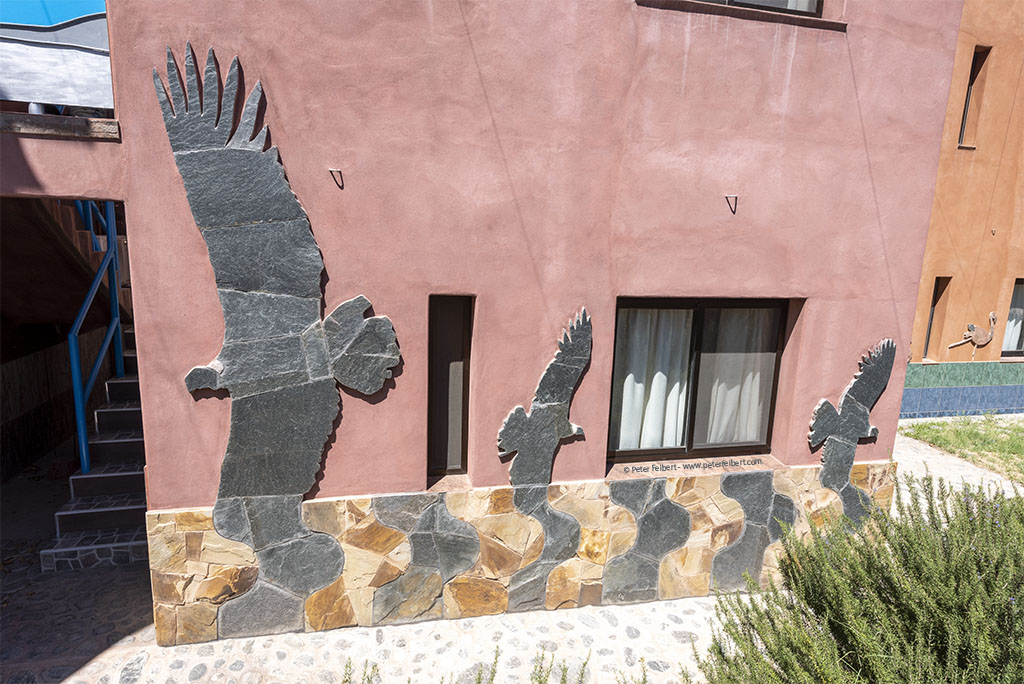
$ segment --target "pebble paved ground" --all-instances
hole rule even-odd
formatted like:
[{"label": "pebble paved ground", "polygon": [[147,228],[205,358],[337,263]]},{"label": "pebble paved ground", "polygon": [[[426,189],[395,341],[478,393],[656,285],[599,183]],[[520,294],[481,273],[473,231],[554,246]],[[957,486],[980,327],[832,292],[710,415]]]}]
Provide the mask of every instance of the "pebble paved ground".
[{"label": "pebble paved ground", "polygon": [[[374,628],[351,628],[321,633],[284,635],[164,648],[156,646],[151,616],[148,574],[143,566],[92,569],[71,573],[41,575],[31,549],[19,556],[5,547],[3,596],[0,600],[0,670],[3,682],[60,682],[108,684],[218,682],[225,684],[328,684],[341,681],[347,658],[357,665],[368,659],[380,663],[383,683],[434,683],[452,674],[459,683],[472,682],[477,667],[492,660],[495,646],[501,648],[497,683],[528,683],[533,660],[542,651],[575,667],[590,653],[587,683],[615,683],[615,672],[639,675],[639,659],[646,659],[652,684],[677,682],[680,664],[693,671],[693,649],[705,650],[710,642],[715,600],[699,598],[624,606],[527,613]],[[906,437],[897,436],[894,454],[902,473],[924,474],[926,470],[955,482],[1008,484],[1006,479]]]}]

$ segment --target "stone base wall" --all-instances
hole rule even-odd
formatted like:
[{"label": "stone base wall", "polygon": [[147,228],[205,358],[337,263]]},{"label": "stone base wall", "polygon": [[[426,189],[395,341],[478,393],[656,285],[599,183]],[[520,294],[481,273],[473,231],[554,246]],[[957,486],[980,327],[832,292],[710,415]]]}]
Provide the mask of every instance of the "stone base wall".
[{"label": "stone base wall", "polygon": [[[626,488],[606,480],[552,484],[547,489],[547,507],[535,513],[577,521],[580,534],[566,535],[571,545],[559,555],[555,545],[565,548],[565,539],[546,539],[541,521],[518,510],[512,486],[435,494],[396,495],[311,500],[303,503],[303,517],[309,528],[332,535],[345,552],[342,576],[305,598],[305,631],[476,616],[534,609],[556,609],[708,595],[716,588],[736,588],[744,571],[764,583],[777,575],[781,547],[776,520],[792,519],[795,532],[806,537],[812,527],[837,518],[844,511],[839,496],[819,483],[820,466],[637,481]],[[257,580],[257,559],[249,546],[225,539],[214,531],[211,508],[148,512],[147,526],[157,640],[163,646],[218,639],[218,610],[225,602],[246,592]],[[850,481],[887,509],[894,493],[895,463],[855,463]]]}]

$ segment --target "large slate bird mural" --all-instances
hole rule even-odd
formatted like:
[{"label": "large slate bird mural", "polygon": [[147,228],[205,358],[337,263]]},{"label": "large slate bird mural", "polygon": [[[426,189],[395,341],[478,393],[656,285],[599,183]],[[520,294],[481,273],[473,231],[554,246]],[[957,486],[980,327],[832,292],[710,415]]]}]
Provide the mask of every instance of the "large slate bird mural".
[{"label": "large slate bird mural", "polygon": [[849,481],[858,441],[878,436],[878,429],[870,423],[870,412],[886,387],[895,360],[895,342],[891,339],[884,339],[859,362],[859,371],[841,395],[838,410],[827,399],[822,399],[813,411],[808,440],[812,449],[823,442],[822,455],[823,466],[820,475],[821,484],[837,493],[842,501],[844,515],[858,523],[870,510],[871,498]]},{"label": "large slate bird mural", "polygon": [[364,317],[371,303],[361,295],[344,303],[322,319],[321,274],[325,266],[305,212],[289,186],[275,146],[265,150],[267,127],[254,130],[263,87],[256,82],[235,124],[240,77],[238,58],[232,61],[221,91],[216,58],[211,48],[201,79],[190,44],[186,46],[184,82],[170,48],[167,53],[167,86],[154,68],[154,82],[168,137],[195,222],[207,246],[225,322],[224,342],[214,361],[192,369],[184,381],[188,390],[227,390],[232,399],[229,440],[224,457],[213,522],[218,534],[253,547],[259,562],[259,576],[252,589],[220,606],[218,621],[220,637],[263,634],[303,628],[304,598],[339,577],[345,559],[334,537],[309,530],[301,518],[301,501],[314,484],[324,449],[340,409],[338,383],[368,396],[381,389],[401,357],[392,324],[385,316]]},{"label": "large slate bird mural", "polygon": [[515,406],[504,422],[498,434],[499,455],[503,457],[514,454],[510,472],[514,504],[522,513],[538,520],[544,531],[544,544],[540,557],[533,563],[518,571],[510,578],[508,611],[526,610],[543,606],[548,575],[552,569],[575,554],[580,541],[580,526],[576,519],[551,507],[547,498],[547,487],[551,481],[554,456],[561,441],[576,436],[583,436],[583,429],[569,422],[569,409],[573,394],[590,360],[592,343],[591,319],[583,308],[559,342],[557,353],[540,378],[529,413],[521,406]]}]

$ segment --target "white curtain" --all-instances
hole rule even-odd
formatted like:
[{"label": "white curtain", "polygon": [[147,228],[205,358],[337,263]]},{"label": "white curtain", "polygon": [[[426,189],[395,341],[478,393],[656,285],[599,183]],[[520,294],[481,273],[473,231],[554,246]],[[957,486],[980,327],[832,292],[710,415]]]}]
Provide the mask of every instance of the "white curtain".
[{"label": "white curtain", "polygon": [[759,5],[768,8],[774,8],[794,10],[808,12],[816,12],[819,0],[742,0],[742,2],[752,5]]},{"label": "white curtain", "polygon": [[705,333],[700,365],[694,446],[722,445],[740,443],[763,443],[766,439],[771,390],[774,378],[777,309],[708,309],[705,315]]},{"label": "white curtain", "polygon": [[791,10],[796,10],[810,12],[814,12],[817,8],[818,0],[788,0],[788,4],[787,8]]},{"label": "white curtain", "polygon": [[684,440],[692,310],[622,309],[619,313],[616,338],[616,354],[610,443],[614,449],[623,450],[681,446]]},{"label": "white curtain", "polygon": [[1024,351],[1024,282],[1017,282],[1014,286],[1002,348],[1003,351]]}]

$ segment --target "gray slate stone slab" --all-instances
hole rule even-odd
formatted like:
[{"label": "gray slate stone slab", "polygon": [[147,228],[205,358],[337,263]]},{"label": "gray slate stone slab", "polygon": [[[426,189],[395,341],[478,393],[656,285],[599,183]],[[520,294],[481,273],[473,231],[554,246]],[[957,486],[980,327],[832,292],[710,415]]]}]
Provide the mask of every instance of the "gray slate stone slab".
[{"label": "gray slate stone slab", "polygon": [[392,375],[391,369],[399,363],[400,355],[397,340],[391,321],[385,317],[379,316],[364,318],[364,313],[370,306],[369,301],[361,295],[338,306],[324,321],[323,325],[327,340],[333,375],[342,385],[366,395],[378,392]]},{"label": "gray slate stone slab", "polygon": [[602,582],[602,604],[624,604],[657,599],[660,563],[637,553],[628,553],[609,560],[605,566]]},{"label": "gray slate stone slab", "polygon": [[637,539],[631,552],[639,554],[659,562],[667,553],[684,545],[691,532],[691,520],[688,510],[676,503],[666,498],[649,508],[639,520]]},{"label": "gray slate stone slab", "polygon": [[385,495],[372,497],[371,507],[377,520],[383,524],[398,530],[408,535],[418,523],[421,515],[440,499],[439,495],[430,493],[416,494]]},{"label": "gray slate stone slab", "polygon": [[868,409],[872,409],[886,387],[890,377],[895,358],[896,347],[893,339],[884,339],[859,363],[860,372],[847,389],[846,393]]},{"label": "gray slate stone slab", "polygon": [[274,149],[263,151],[227,147],[191,152],[175,152],[175,159],[182,177],[196,224],[201,229],[293,220],[307,218],[284,177],[284,171]]},{"label": "gray slate stone slab", "polygon": [[563,331],[555,357],[541,377],[535,394],[534,403],[543,404],[569,403],[585,368],[590,362],[592,346],[592,328],[591,321],[584,308],[577,316],[567,331]]},{"label": "gray slate stone slab", "polygon": [[207,246],[218,288],[223,289],[270,294],[286,295],[315,300],[318,308],[313,317],[319,321],[319,304],[321,297],[321,274],[324,264],[307,220],[303,218],[290,221],[261,223],[203,230],[202,234]]},{"label": "gray slate stone slab", "polygon": [[277,544],[310,534],[309,530],[302,520],[301,511],[302,494],[263,496],[247,497],[243,499],[251,532],[253,548],[258,551],[268,546]]},{"label": "gray slate stone slab", "polygon": [[263,580],[257,580],[256,584],[248,591],[240,596],[227,601],[218,609],[218,637],[223,638],[249,637],[269,634],[302,631],[304,627],[304,603],[303,599]]},{"label": "gray slate stone slab", "polygon": [[225,344],[230,343],[277,338],[287,336],[299,336],[319,317],[320,303],[319,299],[297,297],[286,295],[219,289],[218,292],[225,320]]},{"label": "gray slate stone slab", "polygon": [[776,493],[773,499],[773,503],[768,526],[770,542],[774,542],[781,538],[783,533],[783,529],[782,525],[791,526],[795,523],[797,515],[796,508],[794,501],[787,496]]},{"label": "gray slate stone slab", "polygon": [[731,545],[717,552],[712,561],[711,579],[712,588],[722,591],[733,591],[746,588],[744,573],[748,573],[755,582],[759,581],[765,550],[770,542],[767,526],[754,524],[745,524],[740,537]]},{"label": "gray slate stone slab", "polygon": [[573,435],[575,428],[568,420],[569,404],[534,404],[529,415],[520,407],[516,407],[506,420],[499,436],[499,447],[505,449],[513,448],[516,453],[510,468],[510,479],[514,486],[537,485],[546,485],[550,483],[554,456],[560,441]]},{"label": "gray slate stone slab", "polygon": [[539,560],[516,572],[510,579],[507,612],[521,612],[532,610],[543,609],[546,595],[546,583],[551,571],[558,566],[559,561],[549,561]]},{"label": "gray slate stone slab", "polygon": [[561,562],[572,557],[578,550],[580,538],[580,524],[574,517],[566,513],[555,509],[545,500],[531,515],[540,522],[545,534],[543,547],[540,560]]},{"label": "gray slate stone slab", "polygon": [[869,515],[871,510],[874,505],[870,497],[864,492],[851,483],[845,486],[839,493],[840,499],[843,505],[844,515],[854,522],[859,524],[863,519]]},{"label": "gray slate stone slab", "polygon": [[228,539],[241,542],[251,547],[253,546],[252,535],[243,497],[218,497],[213,510],[213,519],[214,529],[222,536]]},{"label": "gray slate stone slab", "polygon": [[217,358],[223,369],[217,374],[217,384],[211,389],[228,389],[234,399],[302,384],[309,381],[301,336],[293,335],[271,339],[224,344]]},{"label": "gray slate stone slab", "polygon": [[609,483],[609,491],[611,500],[616,504],[626,508],[637,518],[642,515],[652,495],[655,479],[635,479],[629,480],[614,481]]},{"label": "gray slate stone slab", "polygon": [[331,377],[330,361],[326,337],[321,321],[317,321],[302,333],[302,344],[306,360],[306,368],[310,379],[322,379]]},{"label": "gray slate stone slab", "polygon": [[748,472],[730,473],[723,475],[721,481],[721,490],[727,496],[739,502],[744,512],[744,518],[746,522],[755,524],[768,525],[774,495],[773,484],[773,472],[766,470]]},{"label": "gray slate stone slab", "polygon": [[238,399],[232,402],[231,430],[222,469],[219,496],[253,496],[283,494],[305,494],[312,486],[319,469],[323,448],[333,428],[333,422],[338,410],[339,396],[332,380],[321,380],[298,386]]},{"label": "gray slate stone slab", "polygon": [[344,557],[341,547],[332,536],[321,533],[313,533],[306,536],[267,547],[257,553],[260,569],[260,577],[292,593],[304,598],[317,590],[330,584],[341,574]]},{"label": "gray slate stone slab", "polygon": [[[225,85],[223,97],[218,97],[219,85],[213,51],[209,50],[202,83],[204,95],[201,108],[195,98],[191,97],[186,101],[177,65],[168,47],[167,56],[168,87],[166,91],[158,73],[154,68],[153,77],[172,151],[185,151],[224,146],[230,136],[233,123],[234,101],[237,95],[239,81],[238,74],[239,68],[237,58],[232,62]],[[188,75],[190,92],[198,92],[197,76],[194,71]],[[218,105],[223,98],[221,119],[224,123],[220,126],[215,125],[218,118]],[[191,58],[191,47],[186,44],[186,53]]]},{"label": "gray slate stone slab", "polygon": [[445,584],[457,575],[472,568],[478,558],[480,546],[478,534],[470,524],[454,517],[449,513],[443,498],[435,506],[435,527],[433,537],[438,557],[438,567]]},{"label": "gray slate stone slab", "polygon": [[513,501],[516,508],[524,514],[530,516],[547,501],[547,485],[531,485],[529,486],[518,486],[513,488]]},{"label": "gray slate stone slab", "polygon": [[849,478],[854,461],[857,446],[843,440],[829,438],[822,448],[822,456],[823,466],[819,475],[819,479],[822,485],[838,493],[850,482]]},{"label": "gray slate stone slab", "polygon": [[[419,566],[410,564],[405,573],[391,582],[381,587],[374,593],[372,610],[373,624],[396,624],[415,620],[418,616],[435,611],[439,606],[441,599],[441,580],[435,568]],[[399,610],[414,601],[422,607],[419,611]],[[429,602],[430,597],[434,597],[433,601]]]}]

